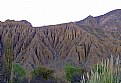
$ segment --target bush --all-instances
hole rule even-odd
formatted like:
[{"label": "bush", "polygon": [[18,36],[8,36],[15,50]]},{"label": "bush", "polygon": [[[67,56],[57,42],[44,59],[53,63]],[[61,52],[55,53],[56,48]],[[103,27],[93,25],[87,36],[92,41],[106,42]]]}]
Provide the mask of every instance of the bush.
[{"label": "bush", "polygon": [[53,77],[52,74],[55,72],[52,70],[48,69],[44,67],[38,67],[34,69],[31,74],[32,74],[32,77],[35,77],[39,79],[39,78],[42,79],[46,80]]},{"label": "bush", "polygon": [[75,80],[79,81],[82,80],[81,77],[84,76],[84,75],[86,71],[86,70],[74,67],[73,65],[69,64],[67,64],[64,69],[66,77],[66,78],[68,81],[72,81],[74,80],[77,81]]},{"label": "bush", "polygon": [[13,66],[12,70],[13,76],[12,83],[20,83],[20,82],[26,74],[24,69],[18,64],[13,64]]},{"label": "bush", "polygon": [[25,70],[18,64],[13,64],[13,71],[14,75],[16,75],[20,77],[20,78],[24,76],[25,76]]},{"label": "bush", "polygon": [[67,80],[71,82],[72,83],[121,83],[121,69],[119,57],[118,55],[118,59],[117,57],[115,61],[114,58],[113,59],[112,55],[110,59],[101,60],[103,61],[101,63],[94,66],[90,71],[90,74],[89,72],[85,72],[85,71],[84,69],[80,69],[75,67],[71,65],[66,65],[64,71],[65,69],[65,72]]}]

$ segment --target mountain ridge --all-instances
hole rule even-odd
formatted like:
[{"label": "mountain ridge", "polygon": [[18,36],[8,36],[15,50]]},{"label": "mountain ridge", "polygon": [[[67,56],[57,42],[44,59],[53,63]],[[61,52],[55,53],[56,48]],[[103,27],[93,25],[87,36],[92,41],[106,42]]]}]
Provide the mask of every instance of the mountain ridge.
[{"label": "mountain ridge", "polygon": [[[72,22],[55,25],[44,26],[40,27],[33,27],[29,22],[24,20],[21,22],[12,20],[8,20],[0,23],[0,33],[1,41],[3,42],[3,46],[5,46],[6,38],[8,38],[8,35],[11,35],[12,44],[13,56],[13,62],[14,62],[18,63],[28,71],[31,71],[33,68],[33,64],[35,67],[39,65],[44,66],[51,68],[55,70],[63,70],[64,66],[69,63],[74,65],[83,67],[90,68],[95,64],[99,62],[100,62],[101,58],[106,58],[111,56],[109,55],[114,55],[114,59],[117,55],[121,56],[121,21],[120,16],[119,17],[112,14],[113,10],[110,14],[105,14],[104,16],[98,17],[89,16],[83,20],[76,22]],[[117,11],[120,11],[118,9],[116,12],[117,13]],[[116,14],[116,15],[120,15],[119,14]]]}]

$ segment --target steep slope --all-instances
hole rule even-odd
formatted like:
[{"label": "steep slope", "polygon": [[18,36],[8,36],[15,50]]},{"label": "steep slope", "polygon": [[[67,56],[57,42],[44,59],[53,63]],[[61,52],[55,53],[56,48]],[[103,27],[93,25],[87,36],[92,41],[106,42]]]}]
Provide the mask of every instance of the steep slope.
[{"label": "steep slope", "polygon": [[77,22],[75,23],[79,26],[83,26],[83,29],[95,36],[95,37],[99,39],[99,41],[103,41],[103,42],[108,49],[116,55],[121,55],[121,9],[117,9],[103,15],[97,17],[89,16],[85,19]]},{"label": "steep slope", "polygon": [[[35,67],[38,65],[46,66],[50,68],[52,68],[56,70],[59,69],[63,69],[66,64],[69,63],[73,64],[76,66],[81,66],[89,68],[94,64],[98,62],[100,62],[101,58],[103,58],[110,57],[111,53],[114,56],[121,55],[121,23],[120,14],[117,14],[117,11],[121,11],[119,10],[115,10],[116,14],[112,12],[106,14],[98,17],[94,17],[90,16],[87,18],[78,22],[74,22],[56,25],[47,26],[39,27],[32,27],[32,26],[29,22],[25,21],[26,20],[20,21],[9,20],[0,23],[0,33],[1,39],[4,45],[5,45],[6,39],[10,34],[13,44],[12,42],[13,52],[13,61],[16,62],[20,63],[23,67],[30,71]],[[115,20],[118,20],[118,22],[114,24]],[[106,25],[109,23],[110,26]],[[111,17],[110,15],[115,15]]]}]

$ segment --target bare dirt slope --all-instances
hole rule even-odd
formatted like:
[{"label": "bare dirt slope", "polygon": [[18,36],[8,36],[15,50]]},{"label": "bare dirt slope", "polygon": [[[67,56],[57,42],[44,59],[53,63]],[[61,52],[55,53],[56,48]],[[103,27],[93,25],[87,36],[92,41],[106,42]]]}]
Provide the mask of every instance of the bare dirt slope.
[{"label": "bare dirt slope", "polygon": [[54,25],[39,27],[32,27],[31,23],[28,22],[24,20],[21,21],[7,20],[4,22],[0,22],[0,35],[2,39],[3,44],[5,45],[6,39],[10,35],[12,40],[13,56],[13,61],[19,63],[28,70],[30,70],[34,67],[38,65],[46,66],[50,68],[57,69],[63,69],[65,65],[65,64],[70,63],[76,66],[90,67],[101,60],[101,58],[105,58],[110,57],[111,53],[114,57],[120,55],[121,57],[121,10],[119,9],[110,12],[104,15],[99,16],[97,17],[89,16],[86,18],[82,20],[77,22],[73,22],[62,24]]}]

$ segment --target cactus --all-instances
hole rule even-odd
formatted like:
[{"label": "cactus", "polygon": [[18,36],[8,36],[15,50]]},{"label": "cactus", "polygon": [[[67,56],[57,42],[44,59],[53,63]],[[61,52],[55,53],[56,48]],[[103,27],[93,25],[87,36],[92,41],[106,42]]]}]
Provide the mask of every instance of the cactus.
[{"label": "cactus", "polygon": [[12,67],[12,41],[11,34],[8,34],[7,38],[5,42],[5,52],[6,66],[8,71],[6,71],[9,75],[7,79],[8,82],[10,82],[11,73]]}]

